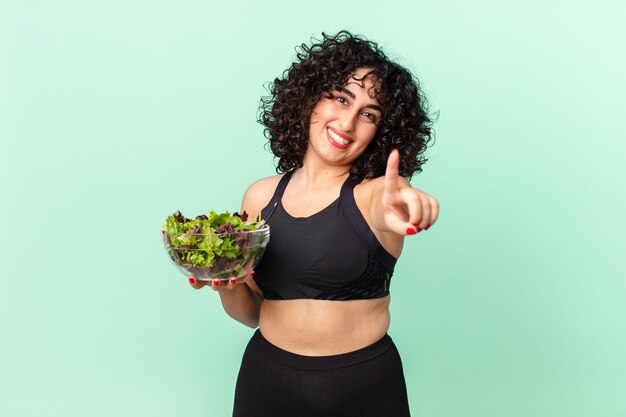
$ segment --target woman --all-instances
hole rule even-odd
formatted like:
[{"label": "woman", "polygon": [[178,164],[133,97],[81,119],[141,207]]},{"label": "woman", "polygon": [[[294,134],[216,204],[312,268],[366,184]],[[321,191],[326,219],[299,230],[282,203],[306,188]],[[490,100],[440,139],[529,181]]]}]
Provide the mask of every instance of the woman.
[{"label": "woman", "polygon": [[[405,237],[427,229],[437,220],[438,204],[434,198],[410,185],[406,180],[426,162],[422,155],[430,138],[430,121],[425,110],[425,101],[409,71],[389,61],[376,44],[344,31],[308,46],[304,44],[298,52],[298,61],[270,89],[271,96],[262,100],[260,118],[274,155],[279,158],[277,171],[285,174],[261,179],[248,187],[241,208],[254,217],[260,212],[270,225],[271,239],[264,256],[254,272],[243,279],[232,278],[226,286],[216,280],[208,285],[219,293],[225,311],[237,321],[257,329],[245,352],[236,386],[234,416],[409,416],[408,401],[400,357],[387,331],[389,327],[389,285],[396,260],[400,255]],[[206,284],[191,277],[189,282],[196,290]]]}]

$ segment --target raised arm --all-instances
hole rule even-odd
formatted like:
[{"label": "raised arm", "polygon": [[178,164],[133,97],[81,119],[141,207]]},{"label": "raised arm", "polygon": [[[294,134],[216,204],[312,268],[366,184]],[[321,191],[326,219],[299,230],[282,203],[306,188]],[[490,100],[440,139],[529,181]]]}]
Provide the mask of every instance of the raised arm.
[{"label": "raised arm", "polygon": [[383,234],[393,234],[399,237],[415,234],[422,230],[427,230],[437,219],[439,211],[439,205],[436,199],[422,191],[411,186],[409,182],[400,176],[398,170],[400,157],[397,150],[393,150],[388,158],[385,176],[372,181],[372,193],[369,212],[371,224]]}]

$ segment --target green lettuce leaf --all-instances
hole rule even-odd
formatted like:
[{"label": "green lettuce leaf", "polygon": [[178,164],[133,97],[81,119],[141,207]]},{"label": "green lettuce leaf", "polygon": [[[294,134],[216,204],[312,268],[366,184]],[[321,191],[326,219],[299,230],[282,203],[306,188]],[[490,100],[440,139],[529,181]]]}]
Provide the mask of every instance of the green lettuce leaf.
[{"label": "green lettuce leaf", "polygon": [[[238,236],[239,242],[231,236],[217,235],[225,230],[233,231],[252,231],[260,229],[256,224],[260,219],[260,215],[256,222],[244,222],[248,215],[244,212],[241,216],[236,213],[232,215],[228,211],[221,213],[211,211],[206,215],[202,215],[192,220],[186,218],[178,211],[166,218],[166,223],[162,228],[173,248],[177,251],[178,255],[175,260],[178,264],[178,259],[196,266],[210,267],[216,259],[234,259],[240,257],[245,261],[251,254],[242,253],[239,244],[246,244],[248,238],[244,236]],[[242,266],[234,265],[235,271],[241,270]]]}]

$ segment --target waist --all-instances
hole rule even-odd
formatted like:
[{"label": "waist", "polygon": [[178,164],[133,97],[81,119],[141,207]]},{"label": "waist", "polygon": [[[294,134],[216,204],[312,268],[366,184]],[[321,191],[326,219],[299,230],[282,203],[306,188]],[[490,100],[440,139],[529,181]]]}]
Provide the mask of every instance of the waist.
[{"label": "waist", "polygon": [[258,328],[250,341],[248,346],[257,350],[272,360],[289,367],[301,370],[324,370],[341,368],[369,361],[387,352],[390,348],[395,346],[390,336],[386,334],[381,338],[368,346],[347,353],[321,356],[307,356],[293,353],[276,346],[266,339]]},{"label": "waist", "polygon": [[303,299],[289,300],[263,300],[261,307],[259,325],[260,331],[270,343],[282,349],[299,355],[314,356],[336,355],[351,352],[368,346],[384,337],[388,330],[390,321],[389,308],[389,296],[381,298],[364,300],[336,301]]}]

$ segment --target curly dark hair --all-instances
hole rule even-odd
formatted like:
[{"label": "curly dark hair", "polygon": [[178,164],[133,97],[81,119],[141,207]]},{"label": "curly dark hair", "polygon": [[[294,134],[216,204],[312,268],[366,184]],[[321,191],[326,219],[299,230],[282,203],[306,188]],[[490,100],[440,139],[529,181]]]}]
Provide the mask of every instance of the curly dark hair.
[{"label": "curly dark hair", "polygon": [[333,90],[346,85],[354,71],[359,68],[368,68],[379,85],[374,94],[384,111],[373,141],[351,166],[350,174],[360,179],[373,178],[384,175],[388,156],[392,149],[398,149],[400,156],[399,174],[409,180],[415,172],[421,172],[421,167],[427,160],[423,155],[428,143],[434,138],[431,129],[432,122],[427,113],[427,103],[417,80],[408,70],[389,60],[376,43],[368,40],[361,36],[343,30],[332,36],[322,32],[322,40],[311,39],[311,45],[303,44],[296,48],[297,60],[282,74],[266,87],[270,95],[261,98],[257,122],[265,126],[264,134],[274,155],[279,159],[276,170],[279,174],[301,166],[308,146],[309,125],[313,108],[323,96],[328,97]]}]

